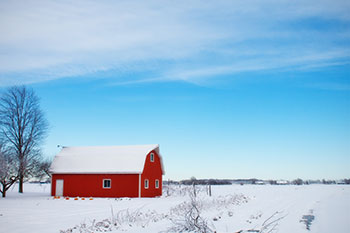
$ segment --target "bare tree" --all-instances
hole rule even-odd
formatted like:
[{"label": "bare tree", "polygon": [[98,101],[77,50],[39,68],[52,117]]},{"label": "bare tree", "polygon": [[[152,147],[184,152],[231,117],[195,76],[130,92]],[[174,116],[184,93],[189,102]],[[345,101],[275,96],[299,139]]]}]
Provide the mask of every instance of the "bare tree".
[{"label": "bare tree", "polygon": [[2,146],[0,143],[0,185],[1,183],[0,192],[2,193],[2,197],[6,197],[6,191],[17,181],[18,177],[18,175],[11,157],[6,153],[2,150]]},{"label": "bare tree", "polygon": [[14,155],[16,165],[18,170],[19,188],[19,192],[23,193],[23,179],[29,175],[37,160],[40,156],[40,144],[46,135],[48,124],[46,119],[39,105],[39,100],[33,90],[23,86],[17,86],[9,88],[0,99],[0,135],[9,151]]}]

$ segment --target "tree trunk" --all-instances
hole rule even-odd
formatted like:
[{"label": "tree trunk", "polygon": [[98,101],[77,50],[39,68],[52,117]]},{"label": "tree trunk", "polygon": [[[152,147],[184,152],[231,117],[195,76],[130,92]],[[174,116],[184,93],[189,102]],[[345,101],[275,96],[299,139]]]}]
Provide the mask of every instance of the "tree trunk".
[{"label": "tree trunk", "polygon": [[[22,152],[20,152],[20,161],[19,172],[18,176],[19,182],[19,191],[17,192],[22,193],[23,193],[23,187],[24,171],[24,156]],[[18,150],[20,151],[23,149]]]},{"label": "tree trunk", "polygon": [[2,189],[1,194],[2,192],[2,197],[5,198],[6,196],[6,187],[2,182]]},{"label": "tree trunk", "polygon": [[23,175],[20,175],[19,180],[19,193],[23,193],[23,179],[24,179]]}]

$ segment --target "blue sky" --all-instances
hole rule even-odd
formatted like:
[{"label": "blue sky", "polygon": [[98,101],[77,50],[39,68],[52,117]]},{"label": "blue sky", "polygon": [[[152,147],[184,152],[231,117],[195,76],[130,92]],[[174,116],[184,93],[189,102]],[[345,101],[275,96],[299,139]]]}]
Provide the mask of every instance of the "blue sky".
[{"label": "blue sky", "polygon": [[166,169],[165,178],[178,180],[194,176],[198,178],[260,178],[269,179],[320,178],[335,179],[349,177],[350,151],[350,32],[350,3],[345,1],[233,1],[128,1],[1,1],[0,9],[0,92],[12,85],[27,85],[33,88],[41,99],[41,105],[50,123],[50,132],[43,148],[45,156],[53,156],[58,150],[56,145],[76,146],[95,145],[160,144]]}]

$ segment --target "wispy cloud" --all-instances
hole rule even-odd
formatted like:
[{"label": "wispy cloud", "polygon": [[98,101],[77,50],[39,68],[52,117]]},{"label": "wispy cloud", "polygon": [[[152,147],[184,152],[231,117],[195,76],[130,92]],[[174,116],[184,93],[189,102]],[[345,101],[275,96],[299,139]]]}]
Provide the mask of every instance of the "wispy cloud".
[{"label": "wispy cloud", "polygon": [[121,70],[127,73],[136,70],[152,70],[152,77],[141,77],[136,80],[117,80],[123,83],[172,80],[194,81],[198,79],[212,77],[216,75],[245,71],[255,71],[275,68],[329,66],[340,62],[349,61],[349,49],[350,37],[348,31],[350,23],[350,1],[279,1],[275,0],[265,1],[131,1],[67,1],[0,1],[0,85],[38,82],[66,77],[76,77],[114,70]]}]

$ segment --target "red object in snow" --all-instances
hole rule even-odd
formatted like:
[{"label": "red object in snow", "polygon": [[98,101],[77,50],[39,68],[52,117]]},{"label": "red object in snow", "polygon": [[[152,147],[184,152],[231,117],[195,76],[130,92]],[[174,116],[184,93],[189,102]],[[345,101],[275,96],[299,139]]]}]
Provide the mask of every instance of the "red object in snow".
[{"label": "red object in snow", "polygon": [[162,158],[159,152],[159,145],[141,145],[139,146],[123,146],[101,147],[63,147],[62,151],[55,157],[51,167],[52,176],[51,185],[51,196],[90,197],[154,197],[162,195],[162,175],[164,174]]}]

